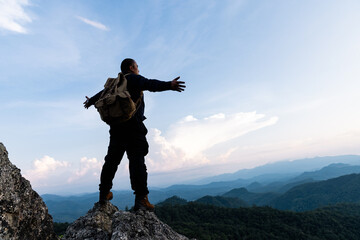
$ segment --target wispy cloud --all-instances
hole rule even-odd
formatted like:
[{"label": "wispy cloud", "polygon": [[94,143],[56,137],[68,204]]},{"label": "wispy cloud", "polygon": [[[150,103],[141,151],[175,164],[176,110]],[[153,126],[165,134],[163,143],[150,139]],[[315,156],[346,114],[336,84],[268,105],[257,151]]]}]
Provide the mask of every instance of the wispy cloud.
[{"label": "wispy cloud", "polygon": [[23,7],[30,5],[28,0],[0,0],[0,28],[2,28],[11,31],[24,34],[28,31],[24,28],[23,24],[27,22],[31,22],[32,20],[25,11]]},{"label": "wispy cloud", "polygon": [[98,29],[106,31],[111,30],[108,27],[101,23],[94,21],[88,19],[80,16],[77,16],[78,19],[85,23]]},{"label": "wispy cloud", "polygon": [[[198,119],[193,116],[188,116],[170,127],[169,131],[164,136],[159,129],[152,129],[149,134],[149,138],[152,151],[151,151],[147,160],[149,167],[152,171],[159,172],[169,171],[181,168],[191,168],[197,166],[202,166],[214,163],[214,159],[207,156],[206,152],[216,145],[226,142],[262,128],[273,125],[279,120],[276,116],[265,120],[265,115],[254,112],[239,113],[228,115],[220,113],[202,119]],[[238,148],[235,147],[225,147],[218,156],[215,157],[217,162],[219,160],[226,162],[227,158]]]},{"label": "wispy cloud", "polygon": [[220,113],[201,119],[197,119],[192,116],[187,117],[175,125],[173,127],[168,133],[169,139],[173,144],[185,150],[189,156],[195,156],[197,153],[202,152],[216,145],[241,136],[245,134],[276,123],[278,119],[277,117],[273,117],[264,121],[265,115],[254,112],[249,112],[245,113],[241,112],[235,114],[227,115]]}]

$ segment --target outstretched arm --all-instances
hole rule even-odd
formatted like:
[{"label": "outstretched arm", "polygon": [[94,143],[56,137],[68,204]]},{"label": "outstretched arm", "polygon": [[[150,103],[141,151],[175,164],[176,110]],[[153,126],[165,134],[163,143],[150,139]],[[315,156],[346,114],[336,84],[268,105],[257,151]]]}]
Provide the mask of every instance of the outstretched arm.
[{"label": "outstretched arm", "polygon": [[180,80],[180,76],[177,77],[171,81],[171,90],[177,91],[180,92],[184,91],[186,87],[185,84],[186,83],[182,81],[178,81],[179,78]]},{"label": "outstretched arm", "polygon": [[95,104],[95,103],[100,97],[103,91],[103,90],[97,93],[97,94],[90,98],[87,95],[86,97],[86,101],[82,104],[84,104],[84,107],[88,109],[91,106]]},{"label": "outstretched arm", "polygon": [[177,80],[181,77],[176,78],[171,81],[162,81],[154,79],[148,79],[140,75],[138,75],[132,74],[127,77],[128,79],[128,88],[131,92],[132,89],[141,90],[139,91],[147,90],[153,92],[159,92],[169,90],[179,91],[178,92],[184,91],[185,86],[185,82],[179,81]]}]

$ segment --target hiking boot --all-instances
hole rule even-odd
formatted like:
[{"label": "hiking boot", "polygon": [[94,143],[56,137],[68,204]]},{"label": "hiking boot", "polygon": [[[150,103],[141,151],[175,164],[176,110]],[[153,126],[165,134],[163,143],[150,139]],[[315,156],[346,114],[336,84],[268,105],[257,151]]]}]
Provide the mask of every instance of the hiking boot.
[{"label": "hiking boot", "polygon": [[99,201],[100,204],[104,204],[108,201],[113,199],[113,193],[110,191],[107,193],[100,192]]},{"label": "hiking boot", "polygon": [[142,197],[143,198],[139,197],[140,198],[136,197],[135,199],[135,203],[134,210],[136,211],[140,209],[142,210],[151,211],[151,212],[154,211],[155,207],[155,206],[150,203],[148,199],[148,198],[147,194],[146,196]]}]

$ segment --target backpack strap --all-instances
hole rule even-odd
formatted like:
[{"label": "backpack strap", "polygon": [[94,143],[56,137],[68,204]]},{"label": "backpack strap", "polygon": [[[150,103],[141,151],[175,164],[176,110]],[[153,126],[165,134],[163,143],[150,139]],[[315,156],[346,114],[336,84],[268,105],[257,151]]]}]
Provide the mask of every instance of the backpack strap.
[{"label": "backpack strap", "polygon": [[[143,91],[141,91],[140,94],[139,98],[137,99],[135,103],[136,109],[137,110],[133,113],[133,117],[134,116],[140,107],[142,98],[143,96]],[[127,82],[126,76],[130,75],[131,74],[133,73],[128,73],[123,75]],[[130,98],[130,95],[129,96]]]},{"label": "backpack strap", "polygon": [[143,91],[140,92],[140,97],[138,99],[135,103],[136,107],[136,110],[134,114],[135,116],[135,114],[138,110],[139,109],[141,104],[141,100],[143,96]]}]

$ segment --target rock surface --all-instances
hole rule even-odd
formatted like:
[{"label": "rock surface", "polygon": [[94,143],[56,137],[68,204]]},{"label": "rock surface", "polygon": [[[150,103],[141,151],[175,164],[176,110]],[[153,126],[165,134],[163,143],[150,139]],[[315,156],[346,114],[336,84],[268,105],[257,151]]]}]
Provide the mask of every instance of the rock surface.
[{"label": "rock surface", "polygon": [[57,238],[53,230],[53,224],[52,217],[48,214],[48,210],[42,199],[31,187],[29,181],[22,177],[19,169],[8,160],[8,152],[2,143],[0,143],[0,239],[4,240],[11,239],[41,240],[56,239]]},{"label": "rock surface", "polygon": [[110,203],[103,205],[96,203],[93,208],[85,216],[81,217],[68,227],[64,239],[70,240],[71,239],[111,240],[128,240],[132,239],[145,240],[151,240],[155,239],[162,240],[186,240],[187,238],[177,233],[168,226],[159,220],[154,213],[143,211],[139,211],[135,213],[118,210],[115,206]]}]

